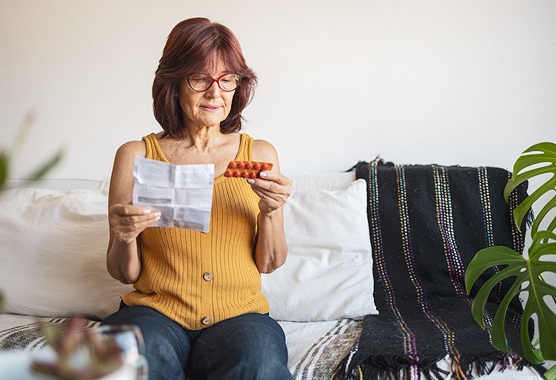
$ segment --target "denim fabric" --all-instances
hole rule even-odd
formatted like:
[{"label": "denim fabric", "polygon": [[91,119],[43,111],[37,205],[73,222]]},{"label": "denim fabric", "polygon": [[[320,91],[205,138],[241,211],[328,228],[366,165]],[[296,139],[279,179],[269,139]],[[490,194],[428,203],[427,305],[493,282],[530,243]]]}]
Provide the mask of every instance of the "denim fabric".
[{"label": "denim fabric", "polygon": [[284,334],[279,324],[266,314],[247,314],[228,319],[201,330],[186,330],[176,323],[153,309],[139,306],[129,307],[122,302],[120,310],[105,319],[101,325],[131,324],[140,328],[144,337],[149,368],[149,380],[184,380],[186,375],[192,379],[232,379],[237,380],[250,379],[279,380],[292,378],[287,366],[287,350]]}]

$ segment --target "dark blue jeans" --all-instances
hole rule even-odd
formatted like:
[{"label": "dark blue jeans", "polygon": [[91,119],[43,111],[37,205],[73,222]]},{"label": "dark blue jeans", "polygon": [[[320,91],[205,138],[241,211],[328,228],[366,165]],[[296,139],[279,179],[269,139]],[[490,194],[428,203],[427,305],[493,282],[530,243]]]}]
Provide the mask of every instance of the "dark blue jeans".
[{"label": "dark blue jeans", "polygon": [[151,308],[138,306],[129,307],[122,302],[120,310],[105,319],[101,325],[114,325],[127,324],[139,326],[144,337],[149,371],[149,380],[183,380],[187,374],[191,379],[232,379],[236,380],[251,379],[277,380],[293,378],[287,367],[287,350],[284,333],[279,324],[267,315],[261,314],[247,314],[228,319],[201,330],[187,330],[165,316]]}]

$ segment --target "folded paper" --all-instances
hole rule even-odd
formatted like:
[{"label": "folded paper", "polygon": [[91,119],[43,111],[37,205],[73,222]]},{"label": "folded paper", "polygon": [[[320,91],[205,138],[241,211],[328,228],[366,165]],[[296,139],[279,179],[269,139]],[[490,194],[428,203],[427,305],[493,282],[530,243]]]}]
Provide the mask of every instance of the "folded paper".
[{"label": "folded paper", "polygon": [[161,218],[156,222],[149,227],[175,227],[208,233],[209,229],[214,181],[214,164],[176,165],[136,156],[133,173],[135,180],[133,191],[133,204],[147,207],[161,212]]}]

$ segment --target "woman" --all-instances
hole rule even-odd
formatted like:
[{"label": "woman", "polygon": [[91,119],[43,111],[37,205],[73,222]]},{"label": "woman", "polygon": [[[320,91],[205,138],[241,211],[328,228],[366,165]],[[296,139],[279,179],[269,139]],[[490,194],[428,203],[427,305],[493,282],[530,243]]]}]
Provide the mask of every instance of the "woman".
[{"label": "woman", "polygon": [[[135,290],[123,296],[120,310],[106,319],[102,324],[132,324],[140,327],[145,339],[150,379],[183,379],[186,374],[194,379],[286,379],[292,377],[287,368],[287,353],[284,334],[279,325],[268,316],[268,304],[261,290],[261,273],[271,273],[286,261],[287,249],[283,229],[282,207],[290,194],[291,181],[280,173],[276,149],[267,142],[238,133],[241,128],[241,113],[250,101],[257,78],[246,65],[239,43],[228,27],[200,18],[182,21],[170,33],[153,83],[154,115],[165,131],[123,144],[116,154],[109,193],[109,219],[111,235],[107,258],[107,270],[117,280],[134,285]],[[215,164],[213,203],[209,233],[174,228],[148,227],[160,218],[160,213],[132,205],[133,173],[134,158],[138,156],[177,164]],[[258,179],[228,178],[223,175],[231,160],[249,160],[274,163],[271,171],[261,173]]]}]

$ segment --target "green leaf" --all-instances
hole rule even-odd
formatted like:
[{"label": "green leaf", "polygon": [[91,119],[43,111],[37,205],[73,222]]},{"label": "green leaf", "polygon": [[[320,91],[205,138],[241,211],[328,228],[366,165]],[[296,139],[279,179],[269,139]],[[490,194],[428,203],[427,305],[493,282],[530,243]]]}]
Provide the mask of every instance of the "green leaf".
[{"label": "green leaf", "polygon": [[556,365],[555,365],[547,371],[545,372],[544,377],[548,380],[555,380],[556,378]]},{"label": "green leaf", "polygon": [[556,157],[556,144],[549,142],[542,142],[544,143],[539,143],[535,144],[526,150],[525,151],[525,152],[529,152],[544,151],[551,152],[554,157]]},{"label": "green leaf", "polygon": [[[517,225],[519,225],[528,212],[538,200],[550,191],[556,189],[556,177],[554,177],[548,181],[531,194],[522,202],[515,208],[514,213],[515,220]],[[541,222],[542,222],[545,215],[541,211],[541,214],[537,215],[532,227],[532,233],[538,230]]]},{"label": "green leaf", "polygon": [[527,315],[532,315],[532,310],[533,306],[532,303],[527,302],[524,308],[524,312],[523,312],[520,330],[520,336],[522,349],[524,353],[524,357],[530,362],[535,364],[539,364],[544,361],[542,355],[541,350],[536,350],[532,348],[531,342],[531,338],[529,335],[529,324],[531,320],[530,318],[526,318]]},{"label": "green leaf", "polygon": [[539,283],[537,289],[539,299],[539,303],[542,307],[538,310],[539,340],[540,349],[543,357],[547,360],[556,360],[556,315],[546,303],[543,298],[543,296],[556,294],[556,288],[547,284]]},{"label": "green leaf", "polygon": [[0,190],[2,190],[7,179],[7,167],[8,169],[7,161],[8,161],[6,156],[5,155],[5,154],[0,153]]},{"label": "green leaf", "polygon": [[[524,258],[518,253],[506,247],[493,246],[479,251],[469,265],[465,276],[466,288],[469,293],[474,283],[484,271],[494,266],[508,264],[505,268],[485,282],[478,292],[472,306],[472,312],[474,317],[480,325],[484,326],[482,319],[486,302],[491,291],[497,283],[511,276],[516,276],[515,282],[498,307],[492,329],[492,340],[494,345],[503,352],[508,352],[505,336],[504,323],[510,301],[521,292],[527,292],[528,295],[523,314],[520,335],[525,358],[531,362],[538,364],[546,360],[556,360],[556,315],[545,301],[545,297],[556,297],[556,287],[546,282],[543,274],[550,273],[556,274],[556,262],[541,260],[544,256],[556,254],[556,234],[549,231],[539,231],[533,235],[533,241],[529,250],[529,259]],[[537,322],[539,330],[539,342],[540,350],[534,350],[531,343],[532,339],[528,332],[529,320],[533,315],[537,315]],[[519,288],[524,284],[528,284],[520,292]]]},{"label": "green leaf", "polygon": [[509,266],[495,275],[490,278],[481,288],[477,294],[474,302],[472,306],[472,314],[481,327],[484,328],[484,322],[483,317],[484,313],[484,309],[490,293],[497,283],[507,278],[518,275],[520,270],[519,267],[516,270],[515,266]]},{"label": "green leaf", "polygon": [[54,345],[59,337],[60,333],[59,328],[49,324],[44,324],[41,329],[46,341],[51,345]]},{"label": "green leaf", "polygon": [[[3,189],[10,173],[10,162],[18,155],[35,120],[35,113],[31,111],[26,114],[26,115],[19,127],[15,140],[10,149],[0,152],[0,190]],[[43,164],[37,168],[37,170],[28,177],[30,181],[41,179],[57,165],[58,165],[63,158],[64,154],[63,149],[61,149]]]},{"label": "green leaf", "polygon": [[541,257],[545,255],[556,254],[556,242],[552,241],[556,239],[556,235],[552,232],[548,231],[537,231],[533,236],[533,240],[529,249],[529,260],[537,262]]},{"label": "green leaf", "polygon": [[31,110],[25,116],[23,120],[19,126],[15,139],[10,150],[7,155],[13,159],[18,155],[22,148],[29,132],[31,129],[36,119],[36,115],[35,111]]},{"label": "green leaf", "polygon": [[[540,224],[545,218],[552,210],[556,209],[556,197],[554,197],[545,204],[545,205],[537,215],[534,223],[531,230],[531,234],[535,234],[539,230]],[[546,231],[554,231],[556,227],[556,218],[554,218],[551,223],[547,226]]]},{"label": "green leaf", "polygon": [[[522,282],[518,278],[505,296],[503,300],[500,304],[498,308],[493,321],[492,330],[492,340],[493,344],[497,347],[503,347],[500,350],[507,354],[509,353],[506,341],[506,336],[504,328],[504,325],[508,308],[510,303],[512,299],[519,295],[520,289]],[[515,271],[510,271],[515,273]]]},{"label": "green leaf", "polygon": [[64,155],[64,153],[62,149],[60,149],[57,153],[50,158],[46,163],[41,166],[29,177],[31,181],[34,181],[42,178],[59,163],[62,159]]},{"label": "green leaf", "polygon": [[[522,155],[516,162],[513,169],[513,177],[508,183],[504,191],[504,197],[508,200],[510,194],[517,186],[526,181],[538,176],[548,174],[553,174],[553,176],[534,192],[525,199],[514,211],[515,220],[517,225],[520,225],[524,218],[535,202],[536,202],[547,193],[556,189],[556,144],[548,142],[533,145],[522,153]],[[549,203],[537,217],[532,228],[532,233],[538,231],[539,227],[543,220],[551,209],[556,207],[555,203]],[[556,225],[551,224],[553,230]]]},{"label": "green leaf", "polygon": [[510,265],[514,263],[519,266],[525,265],[526,260],[523,256],[509,248],[504,246],[493,246],[480,250],[471,261],[465,273],[465,281],[467,292],[470,293],[472,287],[475,282],[484,271],[494,266],[501,265]]}]

